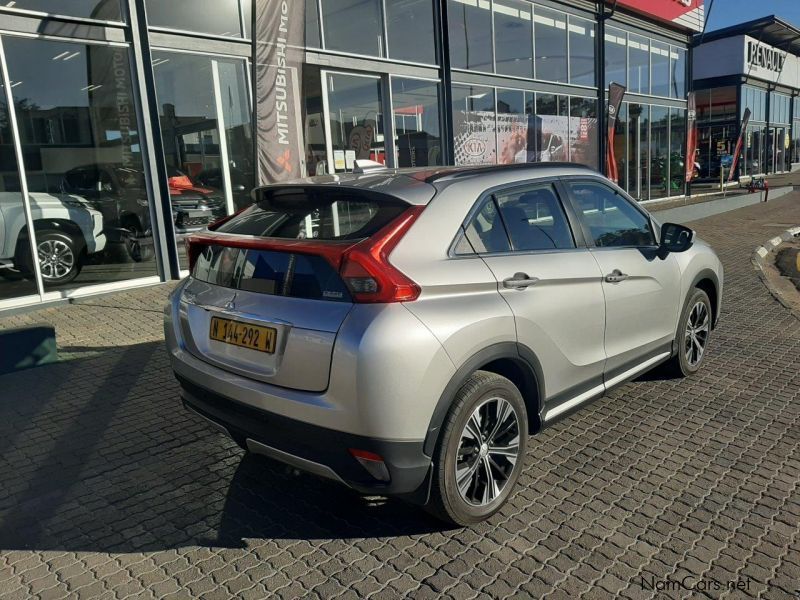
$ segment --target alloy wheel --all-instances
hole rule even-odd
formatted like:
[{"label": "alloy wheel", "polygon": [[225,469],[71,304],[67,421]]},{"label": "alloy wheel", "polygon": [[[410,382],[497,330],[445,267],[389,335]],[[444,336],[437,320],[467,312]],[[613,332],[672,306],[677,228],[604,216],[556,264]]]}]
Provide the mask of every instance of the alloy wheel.
[{"label": "alloy wheel", "polygon": [[38,244],[38,258],[43,279],[48,280],[58,280],[68,275],[75,265],[75,256],[73,251],[68,244],[60,240],[44,240]]},{"label": "alloy wheel", "polygon": [[519,457],[520,443],[520,427],[518,415],[509,402],[499,397],[492,397],[478,405],[468,419],[460,437],[455,468],[456,483],[462,498],[468,503],[475,506],[484,506],[490,504],[500,495],[507,484]]},{"label": "alloy wheel", "polygon": [[696,367],[702,360],[709,335],[710,327],[710,317],[707,305],[703,302],[697,302],[690,311],[687,321],[685,339],[685,354],[688,364],[692,367]]}]

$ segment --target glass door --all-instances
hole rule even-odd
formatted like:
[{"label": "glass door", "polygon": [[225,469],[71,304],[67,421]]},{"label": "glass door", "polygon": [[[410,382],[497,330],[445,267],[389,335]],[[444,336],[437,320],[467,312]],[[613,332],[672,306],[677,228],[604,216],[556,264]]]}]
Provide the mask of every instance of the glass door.
[{"label": "glass door", "polygon": [[328,173],[352,172],[356,160],[367,159],[383,164],[387,163],[384,131],[382,82],[381,77],[347,73],[322,71],[324,112],[326,116]]}]

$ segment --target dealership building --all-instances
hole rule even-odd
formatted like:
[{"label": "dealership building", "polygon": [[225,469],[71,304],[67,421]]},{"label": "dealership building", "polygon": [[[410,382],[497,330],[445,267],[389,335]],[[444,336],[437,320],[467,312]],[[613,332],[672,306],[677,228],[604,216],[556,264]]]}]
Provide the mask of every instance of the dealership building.
[{"label": "dealership building", "polygon": [[[187,273],[182,237],[248,204],[255,185],[302,176],[351,172],[357,159],[371,159],[393,167],[485,164],[566,160],[604,169],[607,146],[614,152],[620,184],[641,202],[683,193],[687,96],[692,36],[703,28],[703,0],[620,0],[606,2],[535,0],[153,0],[0,0],[0,311],[179,278]],[[735,86],[735,103],[750,87],[787,98],[792,94],[783,78],[761,80],[755,71]],[[766,108],[761,136],[772,139],[789,129],[792,112]],[[611,81],[627,88],[610,137],[605,110],[606,89]],[[759,39],[758,30],[741,34]]]},{"label": "dealership building", "polygon": [[776,17],[772,16],[707,33],[694,50],[693,69],[697,113],[699,158],[701,176],[720,176],[720,167],[734,151],[745,110],[751,111],[743,138],[743,149],[738,167],[739,174],[749,176],[788,171],[800,164],[800,30]]}]

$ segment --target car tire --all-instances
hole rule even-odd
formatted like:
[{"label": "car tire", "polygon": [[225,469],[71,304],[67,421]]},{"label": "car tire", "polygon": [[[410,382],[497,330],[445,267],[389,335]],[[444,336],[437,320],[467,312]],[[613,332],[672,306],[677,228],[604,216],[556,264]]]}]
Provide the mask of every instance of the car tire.
[{"label": "car tire", "polygon": [[484,371],[476,371],[459,390],[445,419],[435,451],[430,500],[425,508],[437,518],[453,524],[465,526],[477,523],[490,517],[502,507],[515,485],[521,471],[527,445],[528,421],[525,404],[519,390],[510,380],[497,374]]},{"label": "car tire", "polygon": [[682,310],[675,341],[676,353],[667,364],[668,370],[678,377],[687,377],[697,372],[703,366],[710,338],[713,312],[709,298],[705,291],[695,287],[689,294]]},{"label": "car tire", "polygon": [[45,231],[36,231],[36,241],[38,252],[38,257],[44,285],[62,285],[73,281],[81,271],[82,265],[82,258],[81,247],[73,237],[61,231]]}]

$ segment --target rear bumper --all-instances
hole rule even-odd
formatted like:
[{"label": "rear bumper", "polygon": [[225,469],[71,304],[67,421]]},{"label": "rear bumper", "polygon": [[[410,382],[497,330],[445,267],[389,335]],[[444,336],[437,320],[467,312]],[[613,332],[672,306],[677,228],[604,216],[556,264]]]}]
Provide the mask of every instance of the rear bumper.
[{"label": "rear bumper", "polygon": [[[423,453],[423,441],[389,441],[354,435],[309,424],[251,407],[196,385],[178,375],[184,405],[225,432],[240,444],[255,453],[265,455],[308,472],[338,481],[361,493],[400,496],[424,504],[427,500],[431,459]],[[350,448],[372,452],[382,457],[392,479],[387,483],[374,479],[349,452]]]}]

